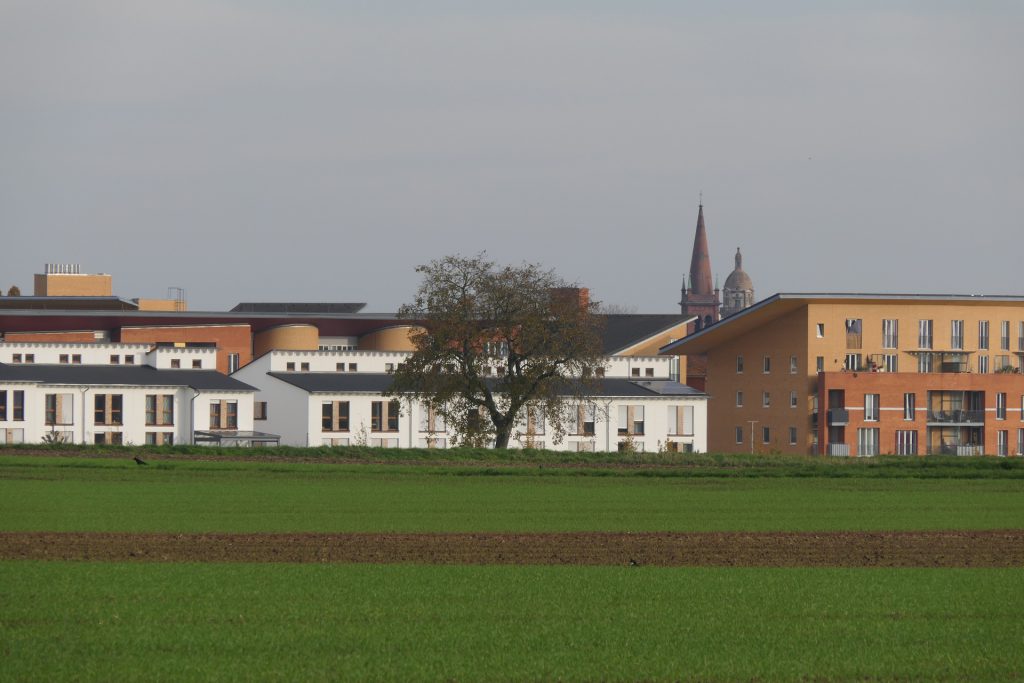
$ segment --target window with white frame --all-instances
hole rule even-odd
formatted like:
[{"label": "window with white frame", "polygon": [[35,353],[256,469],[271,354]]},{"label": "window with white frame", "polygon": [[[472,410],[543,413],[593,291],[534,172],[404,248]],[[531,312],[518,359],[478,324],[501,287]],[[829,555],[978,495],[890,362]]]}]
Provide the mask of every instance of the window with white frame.
[{"label": "window with white frame", "polygon": [[997,455],[1002,456],[1008,456],[1008,430],[997,430]]},{"label": "window with white frame", "polygon": [[770,407],[771,403],[771,396],[769,391],[763,391],[762,402],[762,407],[766,408]]},{"label": "window with white frame", "polygon": [[371,431],[378,432],[395,432],[399,431],[400,404],[398,400],[391,400],[389,401],[375,401],[371,402]]},{"label": "window with white frame", "polygon": [[762,429],[762,440],[764,444],[769,444],[771,441],[771,428],[768,426],[763,426]]},{"label": "window with white frame", "polygon": [[918,455],[918,442],[916,430],[898,430],[896,433],[896,455]]},{"label": "window with white frame", "polygon": [[907,421],[911,421],[915,420],[916,404],[916,393],[904,393],[903,414],[903,419]]},{"label": "window with white frame", "polygon": [[883,354],[883,371],[893,373],[898,372],[898,354]]},{"label": "window with white frame", "polygon": [[978,349],[989,349],[989,321],[985,320],[980,320],[978,324]]},{"label": "window with white frame", "polygon": [[94,425],[122,425],[123,407],[123,395],[119,394],[94,394]]},{"label": "window with white frame", "polygon": [[737,444],[741,444],[744,442],[743,433],[743,428],[740,426],[735,426],[735,441]]},{"label": "window with white frame", "polygon": [[693,406],[669,406],[667,410],[667,416],[669,429],[668,433],[673,436],[692,436],[694,433],[694,410]]},{"label": "window with white frame", "polygon": [[766,354],[763,358],[763,374],[767,374],[771,372],[771,357]]},{"label": "window with white frame", "polygon": [[322,401],[321,429],[325,432],[345,432],[349,431],[349,415],[350,407],[348,401]]},{"label": "window with white frame", "polygon": [[1006,372],[1008,368],[1012,368],[1009,355],[996,355],[994,358],[994,362],[993,366],[994,372]]},{"label": "window with white frame", "polygon": [[864,421],[878,421],[880,412],[879,407],[879,394],[864,394]]},{"label": "window with white frame", "polygon": [[874,456],[879,454],[879,428],[858,428],[858,455],[863,456]]},{"label": "window with white frame", "polygon": [[825,334],[825,327],[824,323],[816,323],[816,338],[823,338]]},{"label": "window with white frame", "polygon": [[886,349],[898,349],[898,320],[894,319],[883,319],[883,335],[882,346]]},{"label": "window with white frame", "polygon": [[1001,420],[1005,420],[1007,415],[1007,394],[1002,392],[996,393],[996,419]]},{"label": "window with white frame", "polygon": [[985,374],[989,372],[989,355],[979,355],[977,359],[977,369],[978,373]]},{"label": "window with white frame", "polygon": [[930,320],[919,320],[919,331],[918,348],[923,349],[933,349],[933,321],[929,319]]},{"label": "window with white frame", "polygon": [[797,374],[798,370],[798,358],[794,355],[790,355],[790,374]]},{"label": "window with white frame", "polygon": [[1024,428],[1017,428],[1017,455],[1024,455]]},{"label": "window with white frame", "polygon": [[844,369],[850,371],[857,371],[861,369],[862,365],[862,355],[858,353],[849,353],[845,355],[844,364]]},{"label": "window with white frame", "polygon": [[420,418],[419,431],[429,433],[446,432],[446,426],[443,415],[433,407],[427,405],[423,405],[420,411]]},{"label": "window with white frame", "polygon": [[1024,351],[1024,321],[1020,321],[1018,324],[1018,351]]},{"label": "window with white frame", "polygon": [[819,372],[824,372],[824,356],[816,356],[816,372],[821,373]]},{"label": "window with white frame", "polygon": [[794,390],[790,391],[790,408],[798,408],[798,392]]},{"label": "window with white frame", "polygon": [[147,394],[145,400],[146,424],[150,426],[172,426],[174,423],[174,398],[173,394]]},{"label": "window with white frame", "polygon": [[1000,350],[1009,350],[1010,346],[1010,321],[1000,321]]},{"label": "window with white frame", "polygon": [[743,391],[736,391],[736,407],[743,407],[744,396]]},{"label": "window with white frame", "polygon": [[643,435],[645,430],[644,413],[644,405],[622,405],[618,407],[618,417],[617,432],[619,436],[634,435]]},{"label": "window with white frame", "polygon": [[929,373],[933,372],[933,356],[929,353],[923,353],[918,355],[917,359],[918,361],[918,373]]},{"label": "window with white frame", "polygon": [[737,355],[736,360],[736,370],[737,374],[743,373],[744,369],[744,360],[742,355]]},{"label": "window with white frame", "polygon": [[846,319],[845,323],[846,335],[846,349],[862,349],[862,342],[863,319]]},{"label": "window with white frame", "polygon": [[73,424],[74,418],[73,404],[74,396],[72,393],[54,393],[45,395],[45,423],[47,426],[64,425],[69,425]]},{"label": "window with white frame", "polygon": [[964,347],[964,320],[951,320],[951,348],[957,350],[962,350]]},{"label": "window with white frame", "polygon": [[797,427],[791,426],[789,428],[789,445],[797,445],[798,435]]}]

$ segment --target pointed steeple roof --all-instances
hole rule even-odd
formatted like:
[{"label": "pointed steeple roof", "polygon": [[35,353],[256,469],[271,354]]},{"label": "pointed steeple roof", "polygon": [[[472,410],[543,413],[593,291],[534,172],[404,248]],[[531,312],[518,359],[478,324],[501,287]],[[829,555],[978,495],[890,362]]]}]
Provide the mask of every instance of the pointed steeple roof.
[{"label": "pointed steeple roof", "polygon": [[690,268],[690,293],[709,295],[714,294],[708,244],[702,205],[700,203]]}]

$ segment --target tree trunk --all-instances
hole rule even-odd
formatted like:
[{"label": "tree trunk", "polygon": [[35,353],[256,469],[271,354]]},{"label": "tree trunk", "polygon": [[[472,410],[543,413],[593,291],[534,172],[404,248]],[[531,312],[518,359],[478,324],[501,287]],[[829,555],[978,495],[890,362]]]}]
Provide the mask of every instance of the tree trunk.
[{"label": "tree trunk", "polygon": [[511,422],[509,425],[502,427],[496,428],[495,437],[495,443],[494,447],[497,449],[507,449],[510,440],[512,428]]}]

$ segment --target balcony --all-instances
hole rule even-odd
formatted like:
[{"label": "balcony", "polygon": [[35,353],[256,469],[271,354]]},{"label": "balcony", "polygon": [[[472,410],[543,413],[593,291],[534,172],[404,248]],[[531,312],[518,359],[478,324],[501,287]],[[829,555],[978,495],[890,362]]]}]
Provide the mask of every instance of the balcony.
[{"label": "balcony", "polygon": [[828,410],[827,417],[827,424],[830,426],[836,426],[847,425],[849,422],[849,414],[848,410],[840,408],[837,408]]},{"label": "balcony", "polygon": [[826,454],[830,456],[835,456],[850,457],[850,445],[843,443],[833,443],[827,445]]},{"label": "balcony", "polygon": [[984,455],[984,450],[983,446],[977,445],[951,444],[942,444],[938,449],[938,453],[945,455],[968,456],[979,456]]},{"label": "balcony", "polygon": [[930,424],[963,425],[984,425],[985,421],[985,410],[928,410],[927,421]]}]

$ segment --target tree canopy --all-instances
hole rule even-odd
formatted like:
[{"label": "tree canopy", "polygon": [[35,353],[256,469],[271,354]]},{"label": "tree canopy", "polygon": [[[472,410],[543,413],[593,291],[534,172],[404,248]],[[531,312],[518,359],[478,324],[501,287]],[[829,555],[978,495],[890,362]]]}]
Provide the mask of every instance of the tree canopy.
[{"label": "tree canopy", "polygon": [[474,257],[448,256],[416,268],[423,278],[413,301],[400,308],[399,316],[417,324],[411,338],[415,352],[396,369],[392,394],[419,398],[455,432],[458,442],[479,445],[493,440],[496,448],[506,448],[525,408],[545,417],[554,430],[553,439],[559,440],[576,413],[576,406],[588,397],[596,381],[594,370],[603,366],[600,330],[601,320],[581,290],[540,265],[499,266],[481,254]]}]

